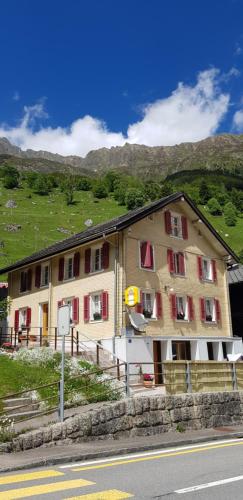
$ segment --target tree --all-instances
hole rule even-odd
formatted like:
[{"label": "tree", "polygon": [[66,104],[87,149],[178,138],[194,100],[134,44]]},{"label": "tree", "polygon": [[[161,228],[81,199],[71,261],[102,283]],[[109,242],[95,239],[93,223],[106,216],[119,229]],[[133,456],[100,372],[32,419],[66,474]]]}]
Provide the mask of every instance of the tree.
[{"label": "tree", "polygon": [[117,202],[121,205],[125,205],[125,200],[126,196],[127,186],[124,182],[125,181],[120,181],[120,182],[115,184],[114,191],[114,197]]},{"label": "tree", "polygon": [[48,180],[47,176],[41,174],[37,176],[34,182],[33,187],[34,192],[40,195],[48,195],[51,189],[50,184],[48,181]]},{"label": "tree", "polygon": [[145,197],[142,191],[138,189],[134,188],[128,188],[127,191],[125,198],[125,202],[128,209],[130,210],[143,206],[143,205],[145,202]]},{"label": "tree", "polygon": [[19,186],[19,179],[20,175],[18,171],[14,166],[4,165],[4,167],[2,169],[1,173],[3,180],[3,186],[7,189],[11,189],[18,188]]},{"label": "tree", "polygon": [[90,178],[83,176],[85,177],[82,177],[78,178],[76,186],[77,190],[86,191],[90,191],[92,188],[92,182]]},{"label": "tree", "polygon": [[94,197],[100,199],[105,198],[108,196],[108,192],[107,188],[105,184],[102,180],[98,180],[94,186],[92,190]]},{"label": "tree", "polygon": [[222,209],[217,199],[216,198],[212,198],[208,200],[207,206],[210,214],[213,215],[221,215],[222,213]]},{"label": "tree", "polygon": [[109,192],[114,192],[115,187],[115,183],[120,180],[121,175],[113,170],[109,170],[105,175],[103,179],[106,185]]},{"label": "tree", "polygon": [[202,204],[206,204],[209,200],[211,197],[211,195],[210,190],[206,181],[204,180],[202,180],[200,185],[199,188],[200,203]]},{"label": "tree", "polygon": [[170,196],[168,195],[173,194],[174,190],[173,184],[172,183],[168,181],[169,182],[166,182],[162,185],[160,193],[161,197]]},{"label": "tree", "polygon": [[75,184],[75,180],[73,177],[69,177],[68,179],[63,180],[63,181],[60,186],[61,190],[64,194],[67,206],[68,205],[70,205],[74,203],[74,198]]},{"label": "tree", "polygon": [[234,188],[233,188],[231,192],[231,198],[232,202],[236,208],[239,212],[243,212],[243,192],[238,190]]},{"label": "tree", "polygon": [[224,210],[224,216],[225,222],[227,226],[235,226],[237,220],[236,209],[232,202],[229,202],[225,205]]},{"label": "tree", "polygon": [[146,198],[151,201],[153,201],[160,198],[161,194],[161,188],[159,184],[151,181],[152,182],[147,182],[145,185],[145,190],[144,188]]}]

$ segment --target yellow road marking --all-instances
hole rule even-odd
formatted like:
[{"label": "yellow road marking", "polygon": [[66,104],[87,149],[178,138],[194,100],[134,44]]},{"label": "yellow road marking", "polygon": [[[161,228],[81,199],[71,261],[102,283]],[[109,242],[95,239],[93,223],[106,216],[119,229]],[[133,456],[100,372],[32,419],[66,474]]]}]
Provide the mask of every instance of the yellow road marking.
[{"label": "yellow road marking", "polygon": [[61,491],[69,489],[82,487],[91,485],[95,484],[94,482],[81,479],[77,479],[79,480],[62,481],[54,483],[38,485],[33,486],[25,488],[16,489],[4,491],[0,492],[0,500],[12,500],[26,498],[31,496],[44,494]]},{"label": "yellow road marking", "polygon": [[105,490],[107,491],[103,491],[80,496],[72,497],[65,500],[121,500],[134,497],[134,495],[124,492],[117,490]]},{"label": "yellow road marking", "polygon": [[11,475],[0,477],[0,485],[3,485],[11,483],[17,483],[26,481],[30,481],[40,479],[54,477],[62,476],[65,474],[63,473],[58,471],[52,470],[49,470],[45,471],[41,471],[21,474]]},{"label": "yellow road marking", "polygon": [[72,469],[74,472],[105,468],[110,467],[114,467],[119,465],[123,465],[158,459],[183,455],[201,452],[204,452],[210,450],[228,447],[234,446],[238,446],[243,445],[243,441],[241,442],[224,444],[220,445],[215,445],[206,447],[196,448],[189,450],[182,451],[169,453],[161,453],[157,455],[143,457],[125,460],[121,460],[116,462],[109,463],[97,465],[86,466]]}]

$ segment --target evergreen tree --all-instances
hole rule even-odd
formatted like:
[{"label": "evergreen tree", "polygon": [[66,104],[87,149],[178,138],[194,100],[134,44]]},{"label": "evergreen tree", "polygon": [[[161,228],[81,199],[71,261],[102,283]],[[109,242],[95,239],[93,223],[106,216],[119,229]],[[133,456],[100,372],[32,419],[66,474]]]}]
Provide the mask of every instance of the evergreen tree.
[{"label": "evergreen tree", "polygon": [[206,204],[209,200],[211,197],[211,195],[209,187],[206,181],[204,180],[202,180],[200,185],[199,188],[200,203],[202,204]]},{"label": "evergreen tree", "polygon": [[236,209],[232,202],[229,202],[225,205],[224,210],[224,216],[225,222],[227,226],[235,226],[237,220]]},{"label": "evergreen tree", "polygon": [[213,215],[221,215],[222,213],[222,209],[217,199],[216,198],[212,198],[208,200],[207,206],[210,214]]}]

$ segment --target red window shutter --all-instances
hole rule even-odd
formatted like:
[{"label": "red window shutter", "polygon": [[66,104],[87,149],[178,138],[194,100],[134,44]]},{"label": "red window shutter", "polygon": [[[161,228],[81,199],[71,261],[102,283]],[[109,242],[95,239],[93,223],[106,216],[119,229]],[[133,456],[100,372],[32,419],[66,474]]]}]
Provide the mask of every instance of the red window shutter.
[{"label": "red window shutter", "polygon": [[91,269],[91,248],[89,248],[85,250],[85,272],[86,274],[90,273]]},{"label": "red window shutter", "polygon": [[202,261],[202,257],[200,256],[197,257],[198,269],[198,276],[199,280],[202,280],[203,278],[203,274]]},{"label": "red window shutter", "polygon": [[141,290],[140,292],[140,303],[136,305],[136,307],[135,308],[137,313],[142,313],[143,311],[143,294]]},{"label": "red window shutter", "polygon": [[184,216],[181,217],[182,231],[182,235],[183,239],[187,240],[188,238],[188,227],[187,218]]},{"label": "red window shutter", "polygon": [[171,215],[170,211],[166,210],[168,211],[165,211],[165,230],[167,234],[171,234],[172,230],[171,221]]},{"label": "red window shutter", "polygon": [[41,265],[37,265],[35,269],[35,286],[36,288],[40,288],[41,280]]},{"label": "red window shutter", "polygon": [[185,275],[185,257],[183,253],[181,251],[179,254],[179,272],[181,275]]},{"label": "red window shutter", "polygon": [[108,292],[104,291],[103,293],[102,291],[102,319],[104,320],[108,320]]},{"label": "red window shutter", "polygon": [[28,307],[27,309],[26,320],[26,326],[27,328],[30,327],[31,321],[31,308]]},{"label": "red window shutter", "polygon": [[110,247],[109,242],[105,241],[102,247],[102,268],[105,269],[109,268],[109,251]]},{"label": "red window shutter", "polygon": [[32,286],[32,270],[30,267],[27,272],[27,290],[31,290]]},{"label": "red window shutter", "polygon": [[215,283],[217,280],[217,274],[216,261],[214,260],[211,261],[212,271],[212,278]]},{"label": "red window shutter", "polygon": [[174,258],[174,254],[172,249],[168,249],[167,252],[167,257],[168,267],[169,271],[171,274],[175,272]]},{"label": "red window shutter", "polygon": [[162,297],[160,292],[156,292],[155,296],[156,298],[156,307],[157,315],[157,319],[161,319],[162,317]]},{"label": "red window shutter", "polygon": [[14,328],[15,332],[17,332],[19,328],[19,310],[15,310],[14,321]]},{"label": "red window shutter", "polygon": [[147,245],[147,242],[141,242],[140,245],[140,261],[141,267],[145,268],[145,261]]},{"label": "red window shutter", "polygon": [[80,273],[80,252],[76,252],[74,255],[73,266],[73,271],[74,277],[78,277]]},{"label": "red window shutter", "polygon": [[218,299],[215,299],[215,309],[216,321],[219,322],[221,321],[221,312],[220,303]]},{"label": "red window shutter", "polygon": [[204,297],[199,299],[200,303],[200,313],[201,321],[203,321],[203,323],[206,319],[205,301]]},{"label": "red window shutter", "polygon": [[188,303],[188,317],[189,321],[193,321],[195,319],[194,315],[194,311],[193,298],[190,296],[187,297]]},{"label": "red window shutter", "polygon": [[171,310],[171,317],[173,320],[176,319],[177,315],[176,298],[176,295],[175,294],[171,294],[170,296]]},{"label": "red window shutter", "polygon": [[88,322],[90,318],[90,306],[89,308],[90,302],[90,297],[91,296],[88,295],[84,296],[84,322]]},{"label": "red window shutter", "polygon": [[59,264],[58,277],[58,281],[63,281],[64,277],[64,257],[60,257],[59,260]]},{"label": "red window shutter", "polygon": [[73,315],[72,319],[74,323],[78,323],[79,321],[79,298],[75,297],[72,302],[72,311],[73,311],[72,315]]}]

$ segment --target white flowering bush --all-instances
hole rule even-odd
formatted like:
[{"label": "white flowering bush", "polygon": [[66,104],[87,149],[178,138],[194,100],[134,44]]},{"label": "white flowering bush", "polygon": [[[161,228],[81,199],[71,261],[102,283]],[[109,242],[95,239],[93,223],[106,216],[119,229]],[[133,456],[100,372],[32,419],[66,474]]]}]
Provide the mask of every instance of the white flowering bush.
[{"label": "white flowering bush", "polygon": [[14,437],[15,433],[14,424],[14,420],[6,416],[0,418],[0,442],[7,442],[11,440]]},{"label": "white flowering bush", "polygon": [[25,362],[26,363],[40,365],[44,365],[52,363],[58,353],[55,352],[52,348],[46,347],[36,347],[38,348],[30,349],[26,348],[22,348],[12,354],[13,359],[17,361]]}]

